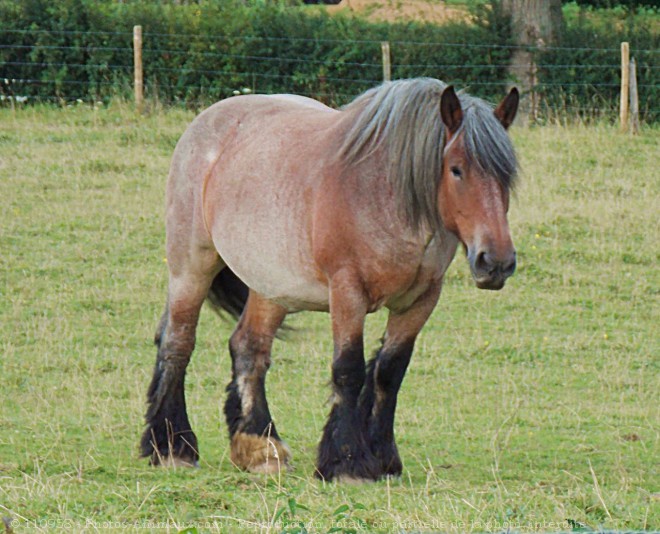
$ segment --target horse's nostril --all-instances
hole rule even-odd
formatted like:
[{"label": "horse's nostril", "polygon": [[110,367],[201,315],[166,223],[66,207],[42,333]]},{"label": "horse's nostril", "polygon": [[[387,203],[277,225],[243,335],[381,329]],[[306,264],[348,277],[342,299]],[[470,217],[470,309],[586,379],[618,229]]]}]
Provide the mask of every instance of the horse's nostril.
[{"label": "horse's nostril", "polygon": [[475,268],[477,271],[484,272],[489,274],[492,273],[495,267],[489,254],[481,250],[477,255],[475,259]]},{"label": "horse's nostril", "polygon": [[516,267],[516,256],[514,252],[513,254],[509,260],[503,267],[502,271],[504,275],[508,277],[512,275],[515,271]]}]

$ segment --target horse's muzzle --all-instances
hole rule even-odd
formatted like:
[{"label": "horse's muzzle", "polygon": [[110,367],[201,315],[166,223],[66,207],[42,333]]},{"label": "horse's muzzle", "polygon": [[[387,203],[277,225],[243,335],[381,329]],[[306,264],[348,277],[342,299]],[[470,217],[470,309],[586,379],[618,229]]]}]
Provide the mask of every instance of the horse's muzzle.
[{"label": "horse's muzzle", "polygon": [[481,250],[473,254],[469,252],[468,257],[472,274],[476,284],[479,289],[499,290],[503,288],[506,280],[509,277],[515,272],[516,264],[516,255],[514,250],[511,250],[509,254],[499,257],[485,250]]}]

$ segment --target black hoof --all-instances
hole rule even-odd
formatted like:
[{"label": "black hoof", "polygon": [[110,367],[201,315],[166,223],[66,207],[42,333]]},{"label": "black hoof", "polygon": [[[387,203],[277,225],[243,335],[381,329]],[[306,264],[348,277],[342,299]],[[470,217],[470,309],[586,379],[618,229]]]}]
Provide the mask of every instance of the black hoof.
[{"label": "black hoof", "polygon": [[186,466],[196,467],[198,464],[199,456],[197,439],[192,430],[180,431],[176,432],[164,425],[160,428],[154,427],[146,429],[142,437],[141,444],[141,457],[150,457],[150,464],[156,466]]},{"label": "black hoof", "polygon": [[199,462],[193,458],[187,457],[170,456],[166,457],[158,456],[157,458],[151,457],[150,464],[155,467],[176,468],[199,468]]},{"label": "black hoof", "polygon": [[396,445],[393,441],[384,443],[375,441],[372,441],[372,451],[378,463],[381,475],[386,476],[398,477],[402,474],[403,467]]},{"label": "black hoof", "polygon": [[382,458],[378,460],[380,460],[380,470],[382,475],[392,477],[397,477],[401,476],[403,470],[403,466],[401,461],[397,454],[397,456],[392,456],[386,459]]},{"label": "black hoof", "polygon": [[318,464],[315,474],[317,478],[327,481],[336,480],[340,482],[352,482],[375,481],[379,479],[382,474],[379,461],[369,450],[363,450],[343,451],[343,453],[335,450],[328,454],[320,453]]}]

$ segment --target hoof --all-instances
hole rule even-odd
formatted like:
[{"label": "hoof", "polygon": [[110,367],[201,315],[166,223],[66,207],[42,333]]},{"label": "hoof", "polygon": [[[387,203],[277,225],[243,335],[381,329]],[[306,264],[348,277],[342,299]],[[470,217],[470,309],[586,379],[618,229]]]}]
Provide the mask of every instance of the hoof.
[{"label": "hoof", "polygon": [[381,460],[381,471],[384,476],[392,478],[400,477],[402,473],[403,469],[403,465],[396,451],[388,460]]},{"label": "hoof", "polygon": [[335,481],[340,484],[349,485],[354,485],[352,486],[374,483],[377,479],[358,477],[346,474],[342,474],[335,477]]},{"label": "hoof", "polygon": [[361,484],[367,482],[373,482],[379,480],[383,474],[380,468],[380,464],[376,458],[367,448],[358,449],[351,453],[346,453],[345,448],[339,453],[339,447],[328,447],[322,442],[319,448],[319,456],[315,476],[320,479],[327,481],[335,480],[339,482],[351,484]]},{"label": "hoof", "polygon": [[188,458],[184,458],[173,456],[159,458],[158,463],[152,462],[153,465],[155,465],[166,468],[200,468],[198,461]]},{"label": "hoof", "polygon": [[384,475],[378,469],[376,464],[373,459],[369,459],[362,464],[350,461],[336,462],[317,467],[315,474],[317,478],[328,482],[333,481],[344,484],[354,485],[368,483],[377,481]]},{"label": "hoof", "polygon": [[141,456],[150,459],[150,464],[154,466],[173,467],[198,467],[199,452],[197,446],[197,440],[195,434],[190,430],[174,432],[166,426],[151,427],[146,429],[142,437],[141,444]]},{"label": "hoof", "polygon": [[231,439],[231,461],[240,468],[253,473],[271,474],[275,474],[286,469],[291,456],[290,448],[283,442],[272,437],[261,436],[253,434],[249,434],[238,432]]},{"label": "hoof", "polygon": [[339,484],[352,485],[362,485],[376,482],[380,480],[383,475],[377,474],[368,474],[334,473],[322,472],[317,468],[314,474],[316,478],[325,482],[335,482]]}]

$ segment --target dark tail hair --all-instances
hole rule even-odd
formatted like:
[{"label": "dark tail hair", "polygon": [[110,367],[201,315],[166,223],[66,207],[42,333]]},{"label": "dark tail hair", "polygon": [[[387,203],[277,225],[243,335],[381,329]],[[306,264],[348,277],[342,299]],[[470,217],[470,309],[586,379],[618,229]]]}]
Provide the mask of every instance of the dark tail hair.
[{"label": "dark tail hair", "polygon": [[226,267],[215,276],[208,294],[207,299],[213,309],[222,316],[224,311],[237,320],[240,316],[245,306],[248,297],[249,289],[233,272],[229,267]]}]

